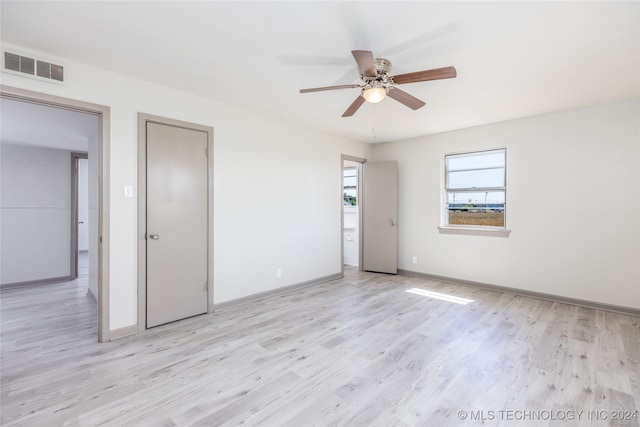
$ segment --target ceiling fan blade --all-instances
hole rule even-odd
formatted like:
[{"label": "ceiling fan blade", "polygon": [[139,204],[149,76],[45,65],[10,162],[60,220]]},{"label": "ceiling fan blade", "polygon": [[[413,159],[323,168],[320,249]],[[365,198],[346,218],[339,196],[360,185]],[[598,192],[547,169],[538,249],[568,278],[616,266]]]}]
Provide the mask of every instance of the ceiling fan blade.
[{"label": "ceiling fan blade", "polygon": [[416,110],[424,106],[426,103],[405,92],[397,88],[391,87],[388,91],[387,96],[394,99],[399,102],[414,110]]},{"label": "ceiling fan blade", "polygon": [[403,74],[392,76],[394,83],[401,84],[419,82],[433,80],[453,78],[457,76],[456,69],[452,66],[441,68],[421,71]]},{"label": "ceiling fan blade", "polygon": [[360,107],[365,101],[365,100],[362,96],[358,96],[354,101],[343,114],[342,117],[348,117],[353,116],[353,115]]},{"label": "ceiling fan blade", "polygon": [[361,85],[355,84],[350,84],[346,85],[342,85],[323,87],[314,88],[302,89],[301,88],[300,93],[305,93],[321,91],[340,89],[353,88],[359,87]]},{"label": "ceiling fan blade", "polygon": [[357,50],[353,50],[352,53],[356,62],[357,62],[360,73],[368,77],[377,77],[377,71],[375,65],[374,57],[371,51]]}]

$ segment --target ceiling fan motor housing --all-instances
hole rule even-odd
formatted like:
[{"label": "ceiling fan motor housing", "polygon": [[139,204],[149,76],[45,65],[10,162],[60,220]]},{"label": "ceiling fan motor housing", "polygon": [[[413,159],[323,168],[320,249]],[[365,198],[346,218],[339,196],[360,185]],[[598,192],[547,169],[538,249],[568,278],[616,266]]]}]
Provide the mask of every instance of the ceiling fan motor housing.
[{"label": "ceiling fan motor housing", "polygon": [[382,58],[375,58],[374,62],[376,70],[376,77],[369,77],[362,75],[361,77],[365,84],[364,88],[373,87],[384,87],[387,91],[393,83],[390,75],[392,63],[388,59]]},{"label": "ceiling fan motor housing", "polygon": [[375,64],[376,69],[379,75],[382,74],[390,74],[391,70],[391,61],[388,60],[384,58],[376,58],[374,62]]}]

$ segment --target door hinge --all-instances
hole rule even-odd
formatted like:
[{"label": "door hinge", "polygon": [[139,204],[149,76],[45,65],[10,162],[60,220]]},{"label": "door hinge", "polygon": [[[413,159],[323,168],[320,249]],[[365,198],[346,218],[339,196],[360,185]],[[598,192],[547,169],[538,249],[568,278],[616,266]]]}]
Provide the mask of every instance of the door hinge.
[{"label": "door hinge", "polygon": [[206,292],[208,291],[207,286],[208,288],[208,282],[204,282],[203,285],[203,291]]}]

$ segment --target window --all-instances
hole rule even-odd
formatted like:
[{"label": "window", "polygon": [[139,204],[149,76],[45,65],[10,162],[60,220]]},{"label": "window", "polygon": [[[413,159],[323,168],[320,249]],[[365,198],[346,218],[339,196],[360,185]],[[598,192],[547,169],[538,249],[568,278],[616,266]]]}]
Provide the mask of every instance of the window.
[{"label": "window", "polygon": [[358,180],[356,167],[347,167],[343,169],[343,206],[357,206],[357,180]]},{"label": "window", "polygon": [[445,185],[444,216],[444,226],[449,226],[467,228],[505,228],[506,162],[506,149],[457,154],[445,155],[445,174],[444,181]]}]

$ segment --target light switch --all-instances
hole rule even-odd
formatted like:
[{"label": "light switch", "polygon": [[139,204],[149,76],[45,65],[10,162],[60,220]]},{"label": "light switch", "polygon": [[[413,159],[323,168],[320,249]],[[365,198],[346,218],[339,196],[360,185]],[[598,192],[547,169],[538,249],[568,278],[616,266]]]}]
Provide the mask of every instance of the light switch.
[{"label": "light switch", "polygon": [[133,186],[131,185],[124,185],[123,192],[124,197],[127,198],[132,198],[133,196]]}]

